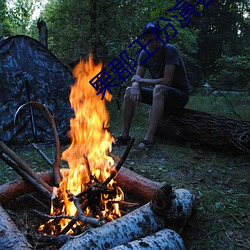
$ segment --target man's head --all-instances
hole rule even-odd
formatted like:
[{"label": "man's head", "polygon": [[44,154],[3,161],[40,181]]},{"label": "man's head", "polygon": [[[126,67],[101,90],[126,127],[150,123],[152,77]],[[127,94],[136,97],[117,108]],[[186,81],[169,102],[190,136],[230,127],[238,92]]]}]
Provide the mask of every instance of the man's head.
[{"label": "man's head", "polygon": [[154,22],[150,22],[148,23],[143,27],[143,31],[144,35],[145,36],[149,34],[154,34],[152,33],[160,34],[162,33],[160,27],[159,23]]},{"label": "man's head", "polygon": [[159,25],[155,22],[150,22],[146,24],[143,29],[143,39],[145,43],[148,43],[148,49],[152,52],[154,51],[161,46],[161,41],[159,38],[160,35],[161,37],[161,33],[162,33]]}]

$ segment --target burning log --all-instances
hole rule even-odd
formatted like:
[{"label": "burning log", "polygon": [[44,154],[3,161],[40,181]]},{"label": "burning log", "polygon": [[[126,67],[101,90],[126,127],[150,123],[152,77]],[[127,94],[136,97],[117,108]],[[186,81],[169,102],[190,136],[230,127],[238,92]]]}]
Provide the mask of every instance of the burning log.
[{"label": "burning log", "polygon": [[23,250],[32,249],[27,240],[24,236],[17,228],[13,222],[5,211],[0,204],[0,249],[11,250]]},{"label": "burning log", "polygon": [[250,121],[246,121],[219,116],[214,115],[203,112],[186,109],[183,109],[174,114],[164,116],[161,121],[158,127],[155,135],[161,138],[168,140],[172,139],[197,145],[198,143],[209,148],[216,149],[227,152],[250,153]]},{"label": "burning log", "polygon": [[186,249],[182,239],[176,232],[170,229],[163,229],[153,234],[137,240],[129,242],[125,244],[117,246],[111,249],[112,250],[145,250],[143,249],[152,250],[160,249],[177,250],[184,250]]},{"label": "burning log", "polygon": [[126,215],[104,225],[104,226],[96,228],[91,228],[81,235],[71,238],[64,244],[61,250],[76,249],[108,249],[118,245],[127,243],[137,239],[159,231],[167,227],[174,228],[176,229],[184,226],[187,220],[192,214],[195,201],[195,197],[188,190],[182,189],[174,191],[173,192],[171,186],[164,186],[156,192],[152,201]]}]

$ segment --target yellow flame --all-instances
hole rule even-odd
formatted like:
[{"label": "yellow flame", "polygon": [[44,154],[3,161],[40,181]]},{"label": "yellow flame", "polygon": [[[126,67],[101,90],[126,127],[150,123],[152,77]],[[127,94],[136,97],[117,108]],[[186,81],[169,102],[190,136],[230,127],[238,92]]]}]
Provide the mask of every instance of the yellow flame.
[{"label": "yellow flame", "polygon": [[[90,183],[89,171],[100,183],[106,180],[114,166],[114,161],[108,154],[111,150],[111,146],[114,139],[108,131],[109,123],[109,115],[105,105],[105,101],[100,99],[102,94],[96,96],[97,92],[89,82],[93,78],[102,70],[102,63],[95,65],[91,56],[86,62],[81,59],[79,63],[74,69],[73,74],[76,80],[74,85],[72,86],[70,96],[70,102],[75,114],[74,118],[70,119],[70,125],[71,129],[69,133],[72,141],[71,145],[62,154],[62,159],[68,162],[70,171],[62,171],[63,176],[63,180],[60,185],[59,189],[62,190],[63,195],[63,199],[65,203],[65,215],[75,215],[77,211],[74,202],[68,202],[66,190],[68,190],[75,195],[86,189],[86,183]],[[112,97],[106,90],[105,96],[105,100],[110,101]],[[62,228],[66,226],[68,220],[64,220],[65,224]],[[88,167],[86,163],[87,158],[89,167]]]}]

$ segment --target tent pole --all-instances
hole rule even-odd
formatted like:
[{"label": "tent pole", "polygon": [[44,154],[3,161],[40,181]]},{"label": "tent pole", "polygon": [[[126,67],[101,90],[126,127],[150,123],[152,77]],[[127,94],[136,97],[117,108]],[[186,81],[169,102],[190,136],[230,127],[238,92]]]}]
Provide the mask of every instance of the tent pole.
[{"label": "tent pole", "polygon": [[[34,142],[37,142],[37,132],[35,122],[33,110],[32,106],[29,103],[28,107],[29,105],[29,110],[31,121],[32,130],[34,139]],[[27,94],[28,102],[32,101],[31,100],[30,97],[29,86],[29,82],[27,78],[25,78],[25,85]]]}]

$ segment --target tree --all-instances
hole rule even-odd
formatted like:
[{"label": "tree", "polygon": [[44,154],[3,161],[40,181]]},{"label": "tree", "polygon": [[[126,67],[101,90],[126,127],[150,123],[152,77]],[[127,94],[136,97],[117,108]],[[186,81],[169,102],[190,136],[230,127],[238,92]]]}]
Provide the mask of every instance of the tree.
[{"label": "tree", "polygon": [[[201,66],[198,78],[201,80],[203,79],[211,80],[213,84],[219,87],[225,86],[229,89],[235,86],[239,86],[237,82],[241,82],[238,77],[232,77],[236,72],[236,75],[242,75],[246,71],[240,67],[231,67],[229,62],[235,59],[239,59],[238,64],[240,66],[240,61],[244,61],[244,58],[234,57],[240,55],[244,56],[247,51],[249,52],[249,25],[248,21],[249,17],[250,3],[246,0],[239,0],[235,1],[227,0],[217,0],[219,1],[214,1],[209,5],[208,9],[204,9],[202,18],[194,20],[194,26],[200,30],[198,38],[198,55],[197,57],[199,65]],[[246,82],[242,83],[241,87],[245,86]],[[225,67],[223,72],[221,66]],[[227,84],[231,79],[230,85]],[[229,63],[223,63],[227,61]]]}]

